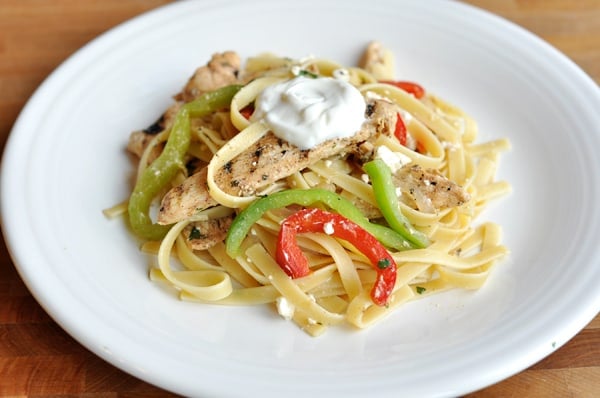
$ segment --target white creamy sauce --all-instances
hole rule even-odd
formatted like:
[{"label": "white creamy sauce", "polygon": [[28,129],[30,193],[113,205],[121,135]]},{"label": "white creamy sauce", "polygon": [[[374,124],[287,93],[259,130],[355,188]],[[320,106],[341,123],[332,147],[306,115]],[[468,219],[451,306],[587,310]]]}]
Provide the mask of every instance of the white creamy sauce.
[{"label": "white creamy sauce", "polygon": [[322,77],[318,78],[311,78],[299,76],[295,78],[266,88],[256,100],[253,120],[263,120],[269,127],[275,135],[304,150],[312,148],[330,139],[350,137],[359,131],[365,119],[364,115],[366,106],[365,100],[359,91],[352,85],[340,79]]}]

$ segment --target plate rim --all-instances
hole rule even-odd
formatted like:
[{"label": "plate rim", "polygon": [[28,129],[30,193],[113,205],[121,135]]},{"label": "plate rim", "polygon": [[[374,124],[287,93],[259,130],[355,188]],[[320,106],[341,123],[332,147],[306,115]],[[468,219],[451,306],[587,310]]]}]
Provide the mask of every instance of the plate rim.
[{"label": "plate rim", "polygon": [[[129,29],[133,28],[142,20],[160,15],[169,9],[179,9],[192,2],[167,4],[141,14],[113,28],[92,40],[59,65],[44,81],[34,93],[23,108],[11,130],[4,150],[1,174],[2,193],[2,217],[1,224],[7,247],[16,269],[32,294],[47,312],[70,334],[80,343],[90,349],[97,355],[119,367],[114,361],[114,357],[92,345],[83,337],[84,333],[73,326],[71,321],[67,319],[54,308],[48,307],[48,301],[44,299],[44,294],[34,287],[32,276],[28,274],[29,266],[21,264],[22,254],[13,252],[18,245],[8,224],[13,222],[8,210],[5,206],[6,200],[4,192],[7,192],[9,177],[9,168],[6,164],[5,159],[11,160],[11,154],[17,152],[18,139],[19,131],[23,130],[30,114],[44,99],[45,94],[71,66],[75,66],[78,60],[95,51],[97,47],[108,44],[113,36],[118,36]],[[467,4],[456,2],[457,6],[476,10],[512,26],[522,33],[529,35],[531,40],[536,40],[538,45],[544,46],[546,51],[550,51],[561,62],[568,67],[582,79],[595,84],[592,79],[573,62],[553,47],[538,37],[511,22]],[[588,322],[599,312],[590,305],[586,311],[579,311],[580,325],[573,325],[565,335],[571,337],[561,342],[563,343],[574,336]],[[131,368],[120,368],[125,371],[149,382],[154,383],[146,379],[147,374]],[[536,359],[530,364],[535,363],[560,346],[546,348],[544,356]],[[595,296],[596,309],[600,306],[600,293]],[[220,2],[216,1],[211,4],[233,4],[237,2]],[[519,371],[504,373],[504,378]],[[496,380],[495,376],[490,375],[489,381]],[[160,383],[168,386],[168,381],[164,381]],[[63,325],[69,325],[68,329]]]}]

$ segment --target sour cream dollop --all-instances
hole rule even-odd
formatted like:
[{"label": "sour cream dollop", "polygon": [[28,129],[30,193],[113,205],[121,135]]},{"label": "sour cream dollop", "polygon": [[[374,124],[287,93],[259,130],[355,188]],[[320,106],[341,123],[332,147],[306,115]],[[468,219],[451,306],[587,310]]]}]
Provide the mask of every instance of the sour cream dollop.
[{"label": "sour cream dollop", "polygon": [[325,77],[313,78],[299,76],[293,79],[267,87],[256,100],[253,120],[263,120],[275,135],[304,150],[312,148],[321,143],[330,139],[350,137],[358,131],[364,121],[366,104],[362,94],[353,86],[343,80]]}]

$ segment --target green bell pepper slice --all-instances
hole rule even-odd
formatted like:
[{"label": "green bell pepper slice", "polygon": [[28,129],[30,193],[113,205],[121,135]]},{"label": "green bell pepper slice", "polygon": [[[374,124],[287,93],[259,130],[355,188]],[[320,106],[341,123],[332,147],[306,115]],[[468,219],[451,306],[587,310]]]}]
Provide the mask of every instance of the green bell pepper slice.
[{"label": "green bell pepper slice", "polygon": [[226,239],[226,253],[233,258],[238,257],[241,244],[253,225],[269,210],[286,207],[293,204],[304,206],[309,206],[319,203],[323,204],[362,227],[370,233],[385,246],[401,251],[416,248],[412,243],[393,230],[382,225],[372,223],[348,200],[333,192],[323,189],[312,188],[314,189],[290,189],[270,194],[254,201],[235,218],[228,232]]},{"label": "green bell pepper slice", "polygon": [[190,123],[190,117],[201,117],[229,105],[234,95],[241,89],[241,85],[230,85],[205,94],[184,105],[177,114],[166,144],[160,156],[156,159],[143,171],[130,196],[128,206],[129,221],[133,232],[141,238],[152,240],[159,240],[164,237],[171,227],[167,225],[161,225],[153,223],[149,215],[150,206],[155,196],[174,178],[178,171],[184,168],[184,157],[190,145],[191,140]]},{"label": "green bell pepper slice", "polygon": [[378,205],[384,217],[391,228],[413,244],[418,248],[423,248],[430,244],[429,238],[423,233],[414,228],[406,217],[401,211],[395,185],[393,183],[391,171],[382,159],[376,159],[362,165],[369,176]]}]

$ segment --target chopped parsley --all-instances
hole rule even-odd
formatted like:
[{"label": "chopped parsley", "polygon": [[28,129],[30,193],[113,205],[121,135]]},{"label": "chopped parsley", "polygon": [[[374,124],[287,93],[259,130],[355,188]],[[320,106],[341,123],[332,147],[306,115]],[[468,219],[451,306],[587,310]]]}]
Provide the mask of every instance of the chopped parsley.
[{"label": "chopped parsley", "polygon": [[379,269],[384,269],[388,268],[391,264],[391,263],[388,258],[383,258],[378,261],[377,265]]},{"label": "chopped parsley", "polygon": [[416,292],[419,294],[423,294],[426,290],[426,288],[421,286],[417,286],[416,288]]},{"label": "chopped parsley", "polygon": [[191,230],[189,235],[188,240],[201,239],[205,237],[199,229],[194,226]]},{"label": "chopped parsley", "polygon": [[319,77],[318,76],[318,75],[314,73],[304,69],[301,69],[298,73],[299,76],[309,77],[314,79]]}]

